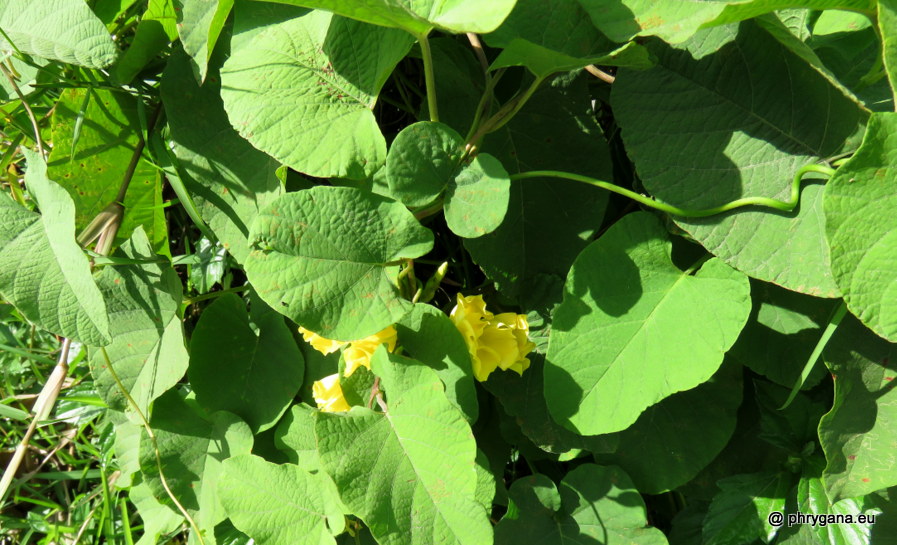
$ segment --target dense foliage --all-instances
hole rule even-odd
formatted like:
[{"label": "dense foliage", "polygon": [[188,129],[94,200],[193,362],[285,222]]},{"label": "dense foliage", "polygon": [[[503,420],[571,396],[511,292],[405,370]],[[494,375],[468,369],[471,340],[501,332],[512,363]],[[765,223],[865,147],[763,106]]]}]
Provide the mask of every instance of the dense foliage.
[{"label": "dense foliage", "polygon": [[[8,467],[0,486],[0,542],[68,543],[339,544],[876,544],[897,543],[897,115],[897,0],[277,0],[4,0],[0,5],[2,135],[0,218],[0,407],[2,460]],[[56,479],[94,479],[95,492],[58,486],[28,484],[51,458]],[[79,447],[63,456],[29,448],[58,436]]]}]

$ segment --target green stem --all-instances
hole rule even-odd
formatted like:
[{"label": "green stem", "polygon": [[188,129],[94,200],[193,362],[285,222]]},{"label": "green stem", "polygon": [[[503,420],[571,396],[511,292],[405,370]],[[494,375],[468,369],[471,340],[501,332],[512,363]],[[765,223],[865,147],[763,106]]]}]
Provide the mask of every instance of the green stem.
[{"label": "green stem", "polygon": [[788,407],[801,389],[831,337],[834,333],[845,315],[847,310],[846,304],[843,301],[834,311],[830,318],[827,326],[810,356],[802,371],[800,376],[793,387],[788,398],[778,410],[783,410]]},{"label": "green stem", "polygon": [[106,363],[106,367],[116,384],[121,393],[126,399],[128,404],[135,412],[138,416],[151,442],[155,457],[161,483],[166,493],[175,505],[178,510],[186,520],[195,533],[198,540],[201,545],[205,545],[205,542],[199,529],[194,520],[172,492],[164,475],[162,466],[161,453],[158,446],[156,437],[147,419],[136,402],[127,390],[120,379],[112,364],[105,347],[99,347],[102,353]]},{"label": "green stem", "polygon": [[467,142],[469,146],[477,146],[480,140],[487,134],[497,131],[505,125],[522,109],[544,80],[544,77],[537,77],[529,87],[521,94],[519,94],[506,103],[499,111],[480,126],[476,132]]},{"label": "green stem", "polygon": [[432,53],[428,39],[427,34],[421,34],[418,38],[422,54],[424,68],[427,99],[430,116],[430,120],[437,123],[439,120],[435,79],[433,64]]},{"label": "green stem", "polygon": [[827,166],[815,164],[810,164],[800,168],[793,178],[789,202],[763,197],[745,197],[716,207],[705,209],[685,209],[664,203],[619,186],[600,180],[586,176],[576,174],[550,170],[525,172],[511,175],[510,180],[519,180],[550,177],[565,179],[587,183],[632,199],[646,206],[674,215],[685,217],[705,217],[719,214],[730,210],[747,206],[760,206],[788,212],[793,211],[799,201],[800,183],[804,175],[811,172],[820,173],[829,176],[834,175],[835,171]]},{"label": "green stem", "polygon": [[202,301],[219,297],[226,294],[235,293],[239,293],[247,290],[251,287],[249,285],[245,285],[208,293],[191,298],[187,298],[183,300],[183,304],[186,306]]}]

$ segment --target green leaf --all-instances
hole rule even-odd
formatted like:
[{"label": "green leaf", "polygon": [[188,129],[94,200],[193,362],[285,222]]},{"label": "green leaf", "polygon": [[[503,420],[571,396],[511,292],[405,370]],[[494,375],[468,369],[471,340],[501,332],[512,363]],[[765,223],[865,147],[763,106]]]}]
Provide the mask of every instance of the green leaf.
[{"label": "green leaf", "polygon": [[26,186],[41,208],[41,214],[30,211],[8,198],[0,199],[0,261],[4,264],[0,271],[0,295],[18,309],[26,319],[55,334],[95,346],[102,346],[111,343],[109,320],[104,300],[92,277],[88,260],[75,241],[75,207],[66,191],[47,177],[46,164],[37,153],[24,150],[28,167],[25,178]]},{"label": "green leaf", "polygon": [[696,33],[700,28],[737,22],[785,8],[832,9],[847,9],[869,11],[875,8],[873,0],[739,0],[700,2],[684,2],[680,0],[579,0],[599,29],[616,42],[624,42],[636,36],[657,36],[670,43],[683,42]]},{"label": "green leaf", "polygon": [[411,37],[399,31],[368,25],[322,12],[251,2],[237,4],[230,57],[221,71],[222,85],[221,94],[230,122],[253,145],[294,169],[313,176],[364,179],[373,174],[386,160],[386,144],[372,112],[378,93],[395,66],[407,54],[412,42]]},{"label": "green leaf", "polygon": [[646,410],[632,426],[605,439],[618,444],[611,454],[598,454],[595,460],[606,465],[618,465],[629,474],[639,491],[646,494],[657,494],[676,488],[689,481],[714,459],[727,444],[735,429],[737,412],[742,400],[742,366],[729,364],[723,366],[710,380],[690,390],[673,395]]},{"label": "green leaf", "polygon": [[[250,453],[253,442],[252,432],[244,422],[230,412],[217,412],[207,417],[199,414],[195,408],[183,400],[176,390],[171,390],[154,402],[150,424],[155,434],[161,460],[161,468],[168,486],[173,494],[194,518],[201,529],[210,529],[227,516],[219,502],[218,485],[222,470],[222,462],[228,458]],[[140,462],[142,472],[155,497],[169,506],[171,501],[162,483],[152,442],[144,436],[140,445]]]},{"label": "green leaf", "polygon": [[282,3],[327,10],[343,16],[377,25],[402,29],[414,35],[425,35],[434,29],[457,33],[473,32],[478,33],[490,32],[500,25],[514,6],[515,0],[490,0],[487,4],[476,0],[457,0],[450,2],[435,0],[275,0]]},{"label": "green leaf", "polygon": [[708,260],[695,275],[678,269],[671,260],[671,239],[655,215],[639,212],[627,215],[581,253],[574,263],[565,285],[564,300],[554,313],[545,373],[545,394],[550,412],[557,422],[582,434],[610,433],[628,428],[646,408],[676,392],[690,389],[709,379],[721,365],[724,354],[735,341],[750,312],[749,284],[747,278],[716,259]]},{"label": "green leaf", "polygon": [[250,281],[267,303],[303,326],[327,338],[343,340],[360,339],[378,332],[397,321],[411,309],[411,303],[400,298],[395,283],[399,260],[419,257],[431,249],[434,240],[431,232],[420,225],[410,212],[399,203],[353,188],[321,186],[284,195],[262,211],[253,224],[250,239],[257,249],[252,251],[246,261],[246,271]]},{"label": "green leaf", "polygon": [[[755,281],[751,283],[752,307],[751,315],[738,340],[729,352],[729,356],[757,373],[765,376],[777,384],[791,388],[798,379],[808,358],[818,342],[835,306],[835,301],[812,297],[787,290],[770,283]],[[816,386],[825,374],[823,366],[817,365],[804,383],[803,390]]]},{"label": "green leaf", "polygon": [[7,51],[20,51],[46,58],[96,69],[105,68],[115,61],[118,51],[108,31],[83,0],[43,0],[39,2],[28,0],[5,0],[0,7],[0,27],[12,43],[0,35],[0,49]]},{"label": "green leaf", "polygon": [[[530,179],[512,182],[507,213],[498,228],[487,236],[463,241],[475,261],[506,297],[520,298],[529,309],[541,298],[539,288],[546,281],[561,284],[575,258],[601,226],[608,197],[606,192],[586,184],[554,179]],[[510,173],[547,169],[565,170],[609,180],[612,174],[610,156],[595,117],[580,107],[590,99],[585,81],[580,78],[567,88],[545,86],[537,92],[503,130],[488,136],[483,145],[484,149],[498,157]]]},{"label": "green leaf", "polygon": [[128,84],[174,40],[178,38],[177,25],[177,15],[173,0],[149,0],[146,10],[140,19],[133,40],[120,59],[110,72],[112,77],[118,84]]},{"label": "green leaf", "polygon": [[897,374],[892,367],[897,360],[897,345],[888,343],[876,336],[857,321],[848,317],[841,324],[823,354],[823,358],[834,377],[834,402],[831,411],[824,415],[819,425],[819,437],[828,462],[824,477],[829,496],[834,500],[861,496],[880,489],[897,485],[897,452],[894,448],[894,431],[897,426],[897,392],[894,387]]},{"label": "green leaf", "polygon": [[173,151],[184,174],[183,179],[202,216],[214,233],[238,262],[244,263],[249,253],[248,235],[251,222],[261,209],[281,195],[283,191],[275,173],[279,165],[274,159],[256,149],[237,134],[228,121],[219,93],[220,81],[217,66],[210,67],[205,84],[201,88],[193,77],[187,57],[181,53],[175,53],[169,58],[161,83],[161,93],[168,117]]},{"label": "green leaf", "polygon": [[705,545],[740,545],[760,539],[768,543],[774,536],[779,528],[769,525],[768,518],[772,511],[784,513],[786,496],[792,484],[790,474],[766,472],[761,473],[735,475],[721,480],[717,483],[721,490],[714,498],[704,522],[703,537]]},{"label": "green leaf", "polygon": [[[176,314],[182,301],[181,280],[171,266],[153,263],[139,265],[106,266],[96,279],[108,307],[112,343],[103,349],[91,347],[89,351],[90,368],[98,392],[111,409],[128,413],[136,421],[136,415],[109,370],[106,356],[131,397],[143,414],[148,414],[152,402],[180,381],[187,369],[188,355],[185,345],[182,321]],[[156,257],[144,232],[139,226],[121,249],[126,257],[138,260],[151,260]]]},{"label": "green leaf", "polygon": [[666,545],[667,541],[659,529],[647,527],[645,504],[626,474],[618,468],[584,464],[567,473],[558,490],[550,479],[538,474],[519,479],[512,484],[509,494],[516,511],[511,508],[496,528],[496,545],[508,545],[520,543],[538,543],[547,545],[604,543],[608,544],[621,543],[636,545]]},{"label": "green leaf", "polygon": [[[657,198],[683,208],[700,209],[721,205],[738,198],[751,196],[788,199],[792,178],[800,167],[855,148],[865,115],[855,103],[846,97],[818,72],[753,23],[749,22],[737,26],[737,35],[717,51],[696,61],[689,52],[658,45],[650,49],[660,58],[657,67],[641,72],[620,69],[612,89],[612,104],[628,152],[646,189]],[[828,247],[824,242],[820,184],[803,185],[797,212],[783,213],[756,208],[738,210],[702,219],[677,218],[676,222],[712,253],[744,273],[806,294],[829,297],[839,294],[830,272]],[[782,96],[793,97],[789,100],[768,99]]]},{"label": "green leaf", "polygon": [[234,5],[234,0],[175,0],[180,9],[179,24],[177,30],[185,52],[189,55],[191,61],[190,65],[198,82],[205,82],[208,68],[208,63],[226,21]]},{"label": "green leaf", "polygon": [[849,310],[873,331],[892,342],[897,342],[897,254],[893,251],[897,241],[897,217],[892,213],[897,201],[897,113],[875,113],[870,119],[868,129],[860,149],[837,172],[825,188],[824,205],[828,242],[832,252],[832,271]]},{"label": "green leaf", "polygon": [[510,181],[508,174],[498,159],[486,153],[481,153],[476,156],[471,163],[463,167],[450,185],[446,193],[444,210],[447,224],[454,233],[463,238],[476,238],[492,232],[501,224],[507,212],[509,199]]},{"label": "green leaf", "polygon": [[478,415],[478,403],[470,356],[466,343],[458,330],[448,316],[431,305],[415,304],[410,312],[395,325],[400,343],[407,355],[435,370],[440,379],[445,385],[446,395],[452,404],[459,408],[470,422],[476,422]]},{"label": "green leaf", "polygon": [[286,410],[302,384],[304,368],[302,356],[281,315],[268,310],[255,322],[258,332],[253,329],[244,301],[234,293],[221,296],[203,311],[191,338],[191,354],[188,375],[199,404],[209,412],[221,410],[233,413],[247,422],[255,434],[272,427]]},{"label": "green leaf", "polygon": [[183,516],[172,507],[162,503],[153,496],[150,488],[145,481],[141,481],[130,489],[128,498],[135,506],[143,522],[142,535],[135,545],[156,545],[162,535],[171,533],[179,529],[184,522]]},{"label": "green leaf", "polygon": [[[79,230],[84,228],[115,199],[141,134],[137,100],[128,94],[101,89],[66,89],[55,107],[52,122],[52,137],[54,145],[48,160],[49,175],[68,191],[76,206],[76,225]],[[138,225],[142,225],[155,250],[165,253],[167,245],[167,230],[162,202],[162,183],[158,171],[148,162],[141,160],[138,164],[128,187],[123,204],[126,211],[116,238],[116,246],[127,240]],[[79,135],[75,136],[76,123],[87,93],[90,94]]]},{"label": "green leaf", "polygon": [[344,518],[337,499],[334,485],[323,473],[313,474],[291,464],[276,465],[256,456],[243,455],[225,460],[218,488],[222,504],[234,526],[261,544],[272,545],[290,545],[298,543],[336,544],[333,534],[341,533],[344,523]]},{"label": "green leaf", "polygon": [[485,41],[491,46],[503,49],[492,64],[491,69],[520,65],[525,66],[538,77],[546,77],[556,72],[578,69],[593,63],[605,65],[624,65],[643,68],[651,67],[651,63],[646,49],[633,42],[622,46],[610,40],[593,25],[587,14],[577,2],[566,0],[518,0],[514,9],[502,25],[493,32],[484,36]]},{"label": "green leaf", "polygon": [[411,208],[423,207],[434,202],[453,179],[459,168],[461,155],[463,150],[463,139],[458,133],[444,124],[424,121],[413,124],[405,128],[397,135],[390,148],[385,167],[385,175],[391,195]]},{"label": "green leaf", "polygon": [[[477,500],[476,445],[472,434],[461,413],[445,399],[442,385],[435,373],[422,366],[416,366],[421,381],[407,390],[384,377],[385,390],[391,393],[388,412],[384,414],[357,407],[345,414],[319,413],[315,429],[319,453],[325,469],[334,480],[345,505],[365,522],[378,542],[384,545],[420,545],[436,543],[480,544],[491,542],[491,529],[484,509]],[[400,366],[392,373],[397,379],[403,370]]]},{"label": "green leaf", "polygon": [[315,422],[319,412],[304,404],[300,403],[292,406],[278,424],[275,433],[275,445],[286,454],[292,463],[307,471],[317,471],[321,469],[320,459],[317,450],[314,432]]}]

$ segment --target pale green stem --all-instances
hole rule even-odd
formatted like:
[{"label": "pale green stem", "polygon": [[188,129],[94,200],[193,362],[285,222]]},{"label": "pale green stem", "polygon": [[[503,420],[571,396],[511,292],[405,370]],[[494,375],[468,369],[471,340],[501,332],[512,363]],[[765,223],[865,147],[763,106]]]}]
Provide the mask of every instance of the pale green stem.
[{"label": "pale green stem", "polygon": [[427,34],[423,34],[418,36],[423,61],[425,77],[426,92],[430,116],[430,120],[438,123],[439,119],[435,79],[432,54]]},{"label": "pale green stem", "polygon": [[511,175],[510,180],[519,180],[552,177],[587,183],[632,199],[646,206],[674,215],[685,217],[705,217],[719,214],[734,209],[749,206],[760,206],[790,212],[796,207],[799,201],[800,183],[804,175],[810,172],[815,172],[831,176],[836,172],[827,166],[812,164],[805,166],[798,170],[793,179],[789,201],[782,201],[765,197],[745,197],[716,207],[705,209],[685,209],[664,203],[611,183],[586,176],[558,171],[547,170],[543,171],[532,171]]}]

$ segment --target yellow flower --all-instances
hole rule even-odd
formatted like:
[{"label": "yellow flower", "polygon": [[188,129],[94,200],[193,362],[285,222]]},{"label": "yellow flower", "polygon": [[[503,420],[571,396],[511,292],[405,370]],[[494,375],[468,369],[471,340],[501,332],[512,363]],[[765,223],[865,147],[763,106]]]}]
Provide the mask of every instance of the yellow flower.
[{"label": "yellow flower", "polygon": [[326,412],[337,412],[350,410],[350,406],[345,399],[340,386],[338,374],[334,374],[314,382],[312,390],[314,398],[320,410]]},{"label": "yellow flower", "polygon": [[486,310],[482,296],[471,296],[463,297],[459,294],[457,298],[458,303],[451,313],[451,318],[464,338],[471,356],[475,379],[484,382],[495,369],[512,370],[520,374],[529,367],[530,361],[526,356],[535,346],[528,338],[528,323],[525,315],[506,313],[495,315]]},{"label": "yellow flower", "polygon": [[327,355],[336,351],[348,344],[347,342],[328,339],[317,334],[300,326],[299,331],[302,335],[304,340],[310,344],[315,349],[325,355]]},{"label": "yellow flower", "polygon": [[377,347],[382,344],[386,344],[388,351],[392,352],[395,348],[397,340],[397,334],[396,330],[392,325],[375,334],[360,340],[351,342],[348,349],[344,353],[345,365],[344,376],[348,377],[352,375],[359,367],[363,366],[370,369],[370,360]]}]

